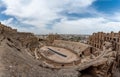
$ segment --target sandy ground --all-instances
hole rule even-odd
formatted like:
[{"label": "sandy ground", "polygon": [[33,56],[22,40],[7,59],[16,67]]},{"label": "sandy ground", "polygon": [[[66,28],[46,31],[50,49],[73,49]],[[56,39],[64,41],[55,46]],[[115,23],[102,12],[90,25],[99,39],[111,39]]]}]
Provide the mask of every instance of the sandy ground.
[{"label": "sandy ground", "polygon": [[52,48],[51,49],[56,51],[67,56],[68,57],[64,57],[55,53],[53,55],[49,56],[47,56],[48,58],[57,62],[64,63],[68,63],[74,61],[78,59],[78,56],[70,51],[66,49],[57,47],[47,46],[45,46],[40,49],[45,50],[49,52],[51,51],[48,51],[48,48]]}]

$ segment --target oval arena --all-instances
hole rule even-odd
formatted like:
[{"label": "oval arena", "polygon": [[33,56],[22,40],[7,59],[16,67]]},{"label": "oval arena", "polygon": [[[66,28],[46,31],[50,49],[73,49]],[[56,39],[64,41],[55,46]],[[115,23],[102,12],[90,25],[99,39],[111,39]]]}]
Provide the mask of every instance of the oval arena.
[{"label": "oval arena", "polygon": [[[39,56],[39,59],[44,63],[42,64],[44,67],[53,68],[73,68],[73,65],[75,69],[76,68],[81,65],[83,65],[83,63],[90,62],[92,58],[93,61],[94,57],[96,57],[98,56],[95,55],[94,54],[93,51],[96,51],[96,49],[88,45],[81,43],[77,42],[73,42],[60,40],[54,40],[54,42],[50,45],[44,45],[38,49],[39,53],[37,56]],[[93,58],[93,54],[94,56]]]},{"label": "oval arena", "polygon": [[70,63],[79,59],[79,58],[76,54],[71,52],[70,50],[64,48],[49,46],[43,46],[41,49],[41,51],[44,51],[40,53],[42,54],[42,55],[48,59],[49,59],[55,62],[62,63]]}]

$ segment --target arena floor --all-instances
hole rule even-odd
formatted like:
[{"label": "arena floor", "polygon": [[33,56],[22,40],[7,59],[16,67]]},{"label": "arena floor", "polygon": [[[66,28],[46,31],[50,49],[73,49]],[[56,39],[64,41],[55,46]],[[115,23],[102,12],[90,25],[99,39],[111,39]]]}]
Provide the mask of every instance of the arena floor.
[{"label": "arena floor", "polygon": [[[44,51],[41,53],[45,55],[44,56],[51,60],[55,61],[56,62],[65,63],[69,63],[77,60],[78,58],[78,56],[74,53],[69,50],[62,48],[50,46],[45,46],[40,49]],[[46,52],[48,53],[45,53]],[[49,55],[46,55],[47,54]],[[50,56],[50,54],[51,54],[51,55]],[[62,57],[62,55],[63,55],[63,56]]]}]

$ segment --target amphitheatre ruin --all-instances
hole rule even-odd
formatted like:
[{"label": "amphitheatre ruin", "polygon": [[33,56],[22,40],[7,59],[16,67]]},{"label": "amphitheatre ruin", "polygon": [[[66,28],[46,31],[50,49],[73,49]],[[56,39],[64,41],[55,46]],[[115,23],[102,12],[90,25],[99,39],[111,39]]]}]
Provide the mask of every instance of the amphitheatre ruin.
[{"label": "amphitheatre ruin", "polygon": [[[63,40],[60,36],[56,35],[48,35],[45,40],[38,37],[37,37],[32,33],[18,32],[17,29],[13,29],[0,23],[0,72],[0,77],[49,77],[47,76],[56,77],[118,77],[120,68],[120,32],[116,33],[113,32],[109,33],[100,32],[96,33],[93,33],[93,35],[90,35],[87,41],[87,44],[85,43],[78,42],[66,40]],[[90,76],[87,75],[92,75]]]}]

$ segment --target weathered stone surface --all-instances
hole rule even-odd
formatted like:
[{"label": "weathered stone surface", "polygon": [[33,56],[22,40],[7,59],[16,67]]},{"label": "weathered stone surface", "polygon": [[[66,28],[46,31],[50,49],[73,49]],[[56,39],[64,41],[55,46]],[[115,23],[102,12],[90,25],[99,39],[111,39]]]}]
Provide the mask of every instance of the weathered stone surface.
[{"label": "weathered stone surface", "polygon": [[[120,56],[119,58],[120,54],[120,32],[116,33],[113,32],[109,33],[97,32],[99,33],[92,33],[94,34],[90,36],[88,41],[88,45],[89,44],[101,50],[105,51],[106,54],[109,50],[109,54],[106,58],[108,59],[107,62],[103,63],[101,66],[97,66],[97,69],[94,71],[99,71],[95,73],[99,74],[100,77],[119,77],[120,73],[120,65],[119,67],[120,63]],[[114,59],[112,57],[113,55]],[[112,53],[113,52],[115,53]]]},{"label": "weathered stone surface", "polygon": [[[34,51],[37,46],[38,48],[39,43],[38,40],[33,34],[29,33],[23,33],[15,31],[11,28],[9,27],[3,26],[5,25],[0,24],[0,77],[50,77],[48,76],[53,77],[76,77],[78,76],[78,72],[75,70],[73,70],[70,74],[66,74],[69,73],[69,69],[68,71],[67,69],[65,74],[62,74],[62,70],[61,72],[59,72],[60,70],[45,68],[40,65],[43,63],[38,60],[34,58]],[[32,57],[31,55],[32,53]]]},{"label": "weathered stone surface", "polygon": [[[93,47],[93,49],[89,48],[89,46],[81,43],[72,42],[59,40],[55,41],[56,37],[50,37],[52,40],[52,42],[48,40],[43,42],[39,41],[38,40],[35,35],[31,33],[17,32],[17,30],[15,29],[13,29],[2,24],[0,24],[0,77],[50,77],[48,76],[53,77],[119,77],[120,73],[119,71],[120,69],[120,52],[119,48],[120,38],[120,32],[118,33],[112,33],[114,32],[106,34],[101,32],[97,33],[94,33],[90,38],[88,42],[91,46],[90,47]],[[73,65],[75,64],[77,65],[71,68],[64,68],[57,69],[48,67],[45,63],[48,61],[48,63],[51,63],[56,64],[51,61],[47,60],[41,56],[40,53],[39,48],[45,45],[48,45],[47,42],[50,42],[49,45],[54,46],[62,47],[66,49],[71,49],[69,50],[75,51],[75,53],[79,55],[80,59],[81,57],[80,63],[74,62]]]}]

